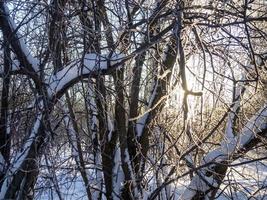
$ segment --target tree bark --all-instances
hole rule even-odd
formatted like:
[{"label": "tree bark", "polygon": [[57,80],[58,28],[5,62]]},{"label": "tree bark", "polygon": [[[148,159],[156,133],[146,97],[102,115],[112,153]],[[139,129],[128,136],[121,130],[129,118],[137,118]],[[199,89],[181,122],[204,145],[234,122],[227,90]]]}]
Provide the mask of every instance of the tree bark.
[{"label": "tree bark", "polygon": [[4,159],[1,167],[2,169],[0,172],[0,188],[1,188],[3,177],[4,179],[5,169],[8,167],[10,159],[10,144],[11,146],[10,138],[10,134],[7,129],[10,124],[8,124],[8,120],[9,92],[10,78],[11,62],[11,58],[9,45],[7,40],[5,38],[4,47],[4,74],[2,88],[1,104],[0,123],[0,154],[3,158]]}]

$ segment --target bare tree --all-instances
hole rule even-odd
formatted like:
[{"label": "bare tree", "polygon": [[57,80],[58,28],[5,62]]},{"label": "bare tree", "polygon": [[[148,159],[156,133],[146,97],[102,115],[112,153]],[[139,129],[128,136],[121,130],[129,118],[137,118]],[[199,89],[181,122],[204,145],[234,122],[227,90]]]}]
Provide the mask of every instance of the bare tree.
[{"label": "bare tree", "polygon": [[[0,199],[38,199],[38,195],[47,190],[46,185],[51,185],[51,198],[55,195],[60,199],[64,199],[65,192],[62,188],[65,170],[74,183],[82,181],[84,196],[89,199],[214,199],[226,192],[222,188],[232,164],[244,156],[251,150],[260,150],[266,139],[266,62],[267,58],[266,27],[267,14],[266,3],[260,0],[250,1],[196,1],[144,0],[133,1],[127,0],[96,0],[8,1],[0,0],[0,26],[2,33],[0,40],[2,47],[0,59],[1,69],[0,158]],[[185,177],[187,181],[184,192],[178,192],[177,188]],[[259,183],[259,188],[252,195],[256,194],[265,187]],[[250,158],[249,162],[258,161]]]}]

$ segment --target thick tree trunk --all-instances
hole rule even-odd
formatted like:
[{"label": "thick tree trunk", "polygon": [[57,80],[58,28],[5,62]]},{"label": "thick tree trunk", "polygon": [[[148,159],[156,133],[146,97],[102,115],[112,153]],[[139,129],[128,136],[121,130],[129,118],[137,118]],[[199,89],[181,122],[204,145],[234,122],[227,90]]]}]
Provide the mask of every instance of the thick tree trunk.
[{"label": "thick tree trunk", "polygon": [[0,195],[0,199],[16,199],[20,195],[23,197],[28,196],[28,192],[32,190],[32,187],[37,178],[38,170],[37,166],[38,166],[40,151],[41,153],[41,148],[44,142],[45,136],[45,113],[39,112],[36,118],[28,138],[21,151],[17,156],[13,164],[11,165],[6,174],[2,185]]},{"label": "thick tree trunk", "polygon": [[[140,84],[142,68],[143,65],[145,60],[145,54],[141,55],[138,55],[135,60],[135,66],[133,69],[133,78],[131,87],[130,106],[130,113],[129,118],[131,119],[137,117],[138,115],[139,107],[138,109],[139,102]],[[133,121],[129,121],[128,124],[127,142],[129,151],[130,159],[133,163],[134,172],[138,175],[139,164],[139,160],[137,159],[138,145],[138,140],[136,132],[136,123]],[[138,183],[138,179],[137,177],[137,181]]]},{"label": "thick tree trunk", "polygon": [[11,145],[10,138],[10,134],[7,130],[9,125],[8,122],[8,113],[9,91],[10,79],[11,61],[9,45],[6,39],[5,38],[4,47],[4,74],[2,88],[1,104],[0,123],[0,166],[1,164],[0,171],[0,187],[1,189],[2,182],[5,172],[5,168],[7,168],[9,163],[10,157],[10,143]]},{"label": "thick tree trunk", "polygon": [[132,167],[130,162],[129,157],[127,142],[126,120],[125,112],[124,93],[124,88],[123,84],[124,78],[124,71],[125,70],[121,69],[114,74],[114,78],[116,94],[115,111],[115,130],[118,134],[120,147],[121,155],[121,161],[122,167],[121,165],[124,175],[124,184],[122,190],[122,194],[121,194],[123,199],[134,199],[135,194],[134,193],[133,189],[134,184],[134,180],[132,176]]}]

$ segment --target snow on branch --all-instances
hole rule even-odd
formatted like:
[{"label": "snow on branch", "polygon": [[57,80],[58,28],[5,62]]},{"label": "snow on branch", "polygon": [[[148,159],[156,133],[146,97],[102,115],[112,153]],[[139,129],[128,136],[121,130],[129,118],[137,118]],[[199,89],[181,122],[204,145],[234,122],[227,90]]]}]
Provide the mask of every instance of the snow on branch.
[{"label": "snow on branch", "polygon": [[249,150],[248,148],[250,144],[253,140],[257,138],[258,134],[261,134],[262,136],[266,136],[267,122],[267,105],[264,105],[254,116],[250,118],[250,119],[241,131],[240,135],[236,136],[231,141],[226,141],[228,145],[223,145],[207,154],[203,159],[201,165],[207,165],[207,167],[204,167],[196,172],[196,174],[187,188],[182,195],[180,199],[187,200],[191,200],[200,193],[209,195],[209,191],[210,191],[214,188],[218,188],[220,184],[220,180],[217,178],[221,175],[216,170],[219,166],[224,166],[231,163],[235,159],[239,157],[239,153],[244,151],[245,152]]},{"label": "snow on branch", "polygon": [[13,183],[16,175],[14,175],[20,171],[20,170],[23,171],[25,166],[24,167],[25,163],[26,162],[30,160],[31,152],[32,148],[34,148],[34,144],[36,141],[38,137],[38,133],[40,129],[43,115],[40,112],[37,117],[33,127],[31,131],[31,133],[29,137],[25,143],[20,153],[18,154],[14,160],[13,164],[10,167],[6,175],[1,188],[0,195],[0,199],[5,199],[6,195],[8,194],[11,187],[14,187]]},{"label": "snow on branch", "polygon": [[0,154],[0,174],[3,172],[5,164],[5,160],[1,153]]},{"label": "snow on branch", "polygon": [[93,54],[85,54],[84,58],[78,61],[73,62],[68,65],[63,69],[58,72],[54,75],[49,78],[47,85],[48,83],[48,94],[50,98],[56,97],[63,93],[72,83],[77,81],[81,78],[86,77],[90,75],[103,74],[107,73],[112,66],[121,62],[124,56],[121,54],[116,54],[110,57],[106,55],[99,55],[95,54],[91,53]]},{"label": "snow on branch", "polygon": [[148,106],[148,110],[139,118],[138,119],[136,123],[136,128],[137,136],[140,137],[142,136],[144,128],[147,122],[149,116],[149,112],[150,112],[153,106],[153,104],[157,94],[158,84],[158,80],[155,80],[155,81],[151,95],[149,98]]},{"label": "snow on branch", "polygon": [[[8,8],[3,1],[1,2],[0,3],[0,26],[5,36],[9,38],[10,43],[21,64],[25,67],[36,72],[40,71],[39,70],[39,63],[37,59],[33,57],[25,43],[24,38],[18,32],[19,27],[16,26],[14,21],[13,20],[10,16],[9,10]],[[12,36],[12,38],[9,37]]]},{"label": "snow on branch", "polygon": [[229,148],[229,141],[233,141],[235,136],[234,131],[234,125],[237,118],[237,115],[240,108],[240,105],[242,97],[245,91],[245,83],[246,77],[244,73],[243,73],[241,77],[241,81],[236,85],[235,86],[233,91],[234,95],[234,97],[231,111],[230,112],[228,115],[227,123],[226,124],[224,140],[221,142],[221,146],[225,149]]}]

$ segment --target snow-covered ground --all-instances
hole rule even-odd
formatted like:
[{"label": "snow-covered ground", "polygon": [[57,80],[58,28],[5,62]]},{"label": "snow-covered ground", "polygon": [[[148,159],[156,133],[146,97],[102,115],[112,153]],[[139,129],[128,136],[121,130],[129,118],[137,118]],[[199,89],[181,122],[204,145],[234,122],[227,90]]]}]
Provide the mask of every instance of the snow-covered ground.
[{"label": "snow-covered ground", "polygon": [[[264,156],[263,154],[259,155],[254,152],[253,153],[249,153],[250,159],[239,159],[232,163],[232,167],[229,167],[228,171],[223,183],[220,188],[217,195],[217,200],[229,200],[227,199],[242,200],[250,199],[253,200],[267,200],[267,159],[253,162],[246,163],[248,161],[252,158],[256,159]],[[78,200],[87,199],[86,194],[85,188],[81,177],[78,171],[70,168],[64,168],[68,162],[68,165],[74,161],[69,160],[65,160],[65,164],[61,165],[61,169],[55,171],[57,178],[58,184],[58,188],[60,192],[62,199],[71,200]],[[52,180],[53,178],[53,174],[47,170],[43,170],[40,175],[36,189],[36,195],[35,199],[41,200],[54,199],[59,199],[58,193],[56,190]],[[188,177],[178,180],[175,184],[171,185],[171,189],[174,193],[171,199],[175,200],[178,199],[189,183]],[[148,191],[147,194],[151,193],[153,191]],[[71,166],[75,167],[74,162]],[[241,163],[245,163],[247,164],[240,164]],[[150,188],[155,188],[151,186]],[[61,159],[64,160],[65,158]]]},{"label": "snow-covered ground", "polygon": [[244,199],[249,199],[254,200],[256,199],[267,200],[267,160],[254,162],[242,165],[237,165],[240,163],[250,161],[247,159],[239,159],[233,163],[233,166],[229,169],[226,177],[221,187],[221,191],[217,194],[223,193],[218,199],[222,200],[227,199],[237,199],[235,200]]}]

